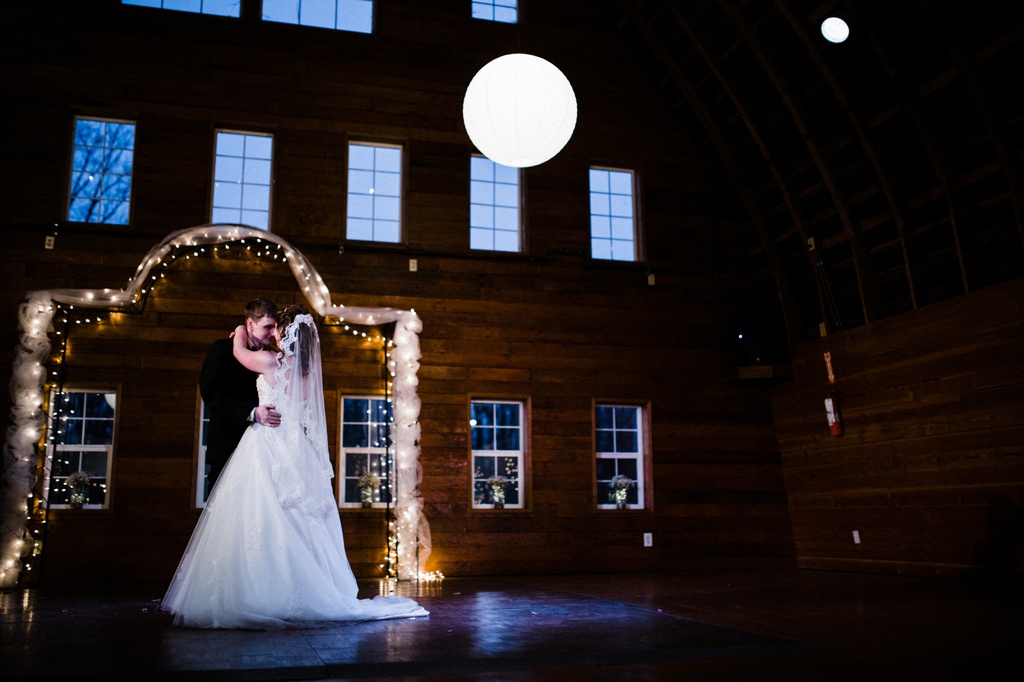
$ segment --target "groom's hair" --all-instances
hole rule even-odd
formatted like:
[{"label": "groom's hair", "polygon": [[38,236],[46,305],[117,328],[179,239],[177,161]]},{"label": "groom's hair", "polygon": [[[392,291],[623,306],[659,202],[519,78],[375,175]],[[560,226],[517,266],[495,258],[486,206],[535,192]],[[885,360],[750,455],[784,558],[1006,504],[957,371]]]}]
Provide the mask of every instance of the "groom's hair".
[{"label": "groom's hair", "polygon": [[278,309],[277,305],[267,298],[259,298],[248,303],[245,308],[245,314],[246,318],[257,322],[265,316],[277,317]]}]

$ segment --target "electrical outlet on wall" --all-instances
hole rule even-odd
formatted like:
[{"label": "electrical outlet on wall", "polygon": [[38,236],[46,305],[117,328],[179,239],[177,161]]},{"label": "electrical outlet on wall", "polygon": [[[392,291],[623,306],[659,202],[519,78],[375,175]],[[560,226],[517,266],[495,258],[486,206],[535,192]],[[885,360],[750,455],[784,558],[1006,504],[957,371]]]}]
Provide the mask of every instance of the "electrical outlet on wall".
[{"label": "electrical outlet on wall", "polygon": [[648,547],[653,546],[653,534],[648,532],[643,534],[643,546]]}]

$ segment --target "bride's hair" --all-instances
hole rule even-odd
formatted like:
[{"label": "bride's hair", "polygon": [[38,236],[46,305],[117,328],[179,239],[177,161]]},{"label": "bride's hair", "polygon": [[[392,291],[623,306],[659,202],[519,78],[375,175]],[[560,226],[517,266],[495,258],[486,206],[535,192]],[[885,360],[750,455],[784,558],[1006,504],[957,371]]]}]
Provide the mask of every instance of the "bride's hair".
[{"label": "bride's hair", "polygon": [[[305,325],[300,325],[297,331],[296,343],[299,345],[300,355],[302,359],[302,375],[305,376],[309,371],[310,354],[309,352],[312,341],[312,335],[309,327]],[[282,331],[282,335],[285,328],[294,321],[297,316],[305,314],[309,314],[308,308],[302,304],[293,304],[279,311],[276,316],[277,325]]]}]

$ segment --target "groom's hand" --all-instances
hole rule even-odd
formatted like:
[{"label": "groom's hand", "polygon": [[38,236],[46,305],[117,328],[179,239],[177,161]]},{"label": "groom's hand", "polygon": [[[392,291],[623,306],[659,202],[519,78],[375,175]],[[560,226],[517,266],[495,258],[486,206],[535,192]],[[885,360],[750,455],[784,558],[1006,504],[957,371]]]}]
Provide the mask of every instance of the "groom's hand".
[{"label": "groom's hand", "polygon": [[270,427],[276,427],[280,425],[281,421],[281,414],[277,411],[275,405],[269,404],[267,405],[260,405],[256,408],[255,415],[255,419],[257,423]]}]

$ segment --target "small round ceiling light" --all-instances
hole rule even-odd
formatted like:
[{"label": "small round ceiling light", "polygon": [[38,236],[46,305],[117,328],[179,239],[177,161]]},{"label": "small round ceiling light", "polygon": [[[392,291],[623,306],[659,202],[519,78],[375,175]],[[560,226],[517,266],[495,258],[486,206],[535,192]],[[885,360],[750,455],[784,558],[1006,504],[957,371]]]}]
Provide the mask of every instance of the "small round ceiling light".
[{"label": "small round ceiling light", "polygon": [[848,24],[842,19],[837,17],[829,17],[822,22],[821,27],[821,33],[827,40],[833,43],[843,43],[848,37],[850,32]]},{"label": "small round ceiling light", "polygon": [[481,68],[468,85],[463,104],[463,118],[469,138],[483,154],[496,163],[512,167],[529,167],[541,164],[555,156],[566,144],[574,131],[577,119],[577,102],[571,84],[559,69],[544,59],[529,54],[515,53],[498,57]]}]

